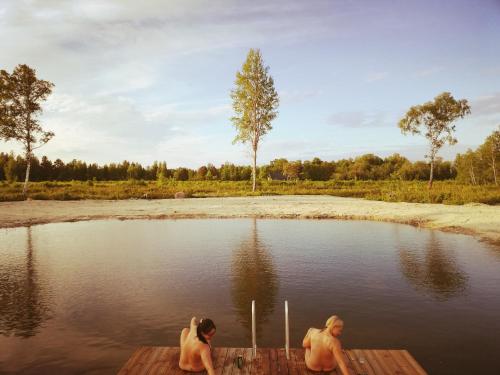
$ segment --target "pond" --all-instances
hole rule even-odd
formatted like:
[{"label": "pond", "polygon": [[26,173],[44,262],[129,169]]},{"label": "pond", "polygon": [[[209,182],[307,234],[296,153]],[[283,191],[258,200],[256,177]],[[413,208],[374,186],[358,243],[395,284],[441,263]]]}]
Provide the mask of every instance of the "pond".
[{"label": "pond", "polygon": [[218,328],[214,341],[215,346],[251,347],[251,300],[256,299],[257,321],[257,345],[261,347],[284,347],[284,301],[289,300],[291,347],[299,347],[308,327],[321,327],[330,315],[337,314],[346,321],[342,342],[347,348],[407,349],[430,374],[494,373],[500,366],[500,249],[465,236],[395,224],[363,221],[239,219],[190,219],[182,220],[99,221],[54,224],[0,230],[0,373],[115,374],[139,345],[178,346],[180,330],[187,326],[192,316],[213,318]]}]

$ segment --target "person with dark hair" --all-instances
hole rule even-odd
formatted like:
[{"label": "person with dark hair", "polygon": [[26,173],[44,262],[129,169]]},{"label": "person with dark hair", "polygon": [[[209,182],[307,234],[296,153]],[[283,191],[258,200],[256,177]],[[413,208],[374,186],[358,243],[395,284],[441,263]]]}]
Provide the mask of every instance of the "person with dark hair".
[{"label": "person with dark hair", "polygon": [[193,317],[190,324],[190,328],[184,328],[181,333],[180,340],[180,354],[179,367],[183,370],[194,372],[198,372],[206,370],[208,375],[215,375],[211,355],[211,340],[217,331],[214,322],[210,319],[201,319],[198,324],[195,317]]}]

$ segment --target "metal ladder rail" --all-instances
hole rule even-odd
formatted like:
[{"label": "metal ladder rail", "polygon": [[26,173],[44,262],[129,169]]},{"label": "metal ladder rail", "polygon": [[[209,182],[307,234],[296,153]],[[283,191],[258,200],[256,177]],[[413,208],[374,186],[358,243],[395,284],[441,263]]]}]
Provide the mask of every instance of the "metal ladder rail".
[{"label": "metal ladder rail", "polygon": [[[289,342],[289,315],[288,302],[286,299],[285,304],[285,347],[286,357],[288,361],[290,359],[290,355],[289,351],[290,347]],[[253,355],[255,358],[256,354],[257,345],[256,342],[256,325],[255,304],[255,300],[252,300],[252,345]]]},{"label": "metal ladder rail", "polygon": [[252,346],[253,354],[254,358],[256,355],[256,351],[257,347],[256,342],[256,326],[255,307],[255,300],[252,300]]},{"label": "metal ladder rail", "polygon": [[288,306],[288,302],[286,299],[285,304],[285,347],[286,357],[288,361],[290,359],[289,348],[289,323]]}]

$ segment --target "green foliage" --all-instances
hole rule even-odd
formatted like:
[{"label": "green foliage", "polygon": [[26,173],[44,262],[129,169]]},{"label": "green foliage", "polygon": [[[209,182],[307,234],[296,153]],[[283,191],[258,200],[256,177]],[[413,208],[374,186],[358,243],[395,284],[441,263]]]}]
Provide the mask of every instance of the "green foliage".
[{"label": "green foliage", "polygon": [[22,64],[15,67],[14,71],[10,74],[4,70],[0,70],[0,139],[19,141],[23,147],[27,164],[23,192],[25,195],[27,188],[29,179],[31,159],[34,150],[40,147],[46,143],[54,136],[53,132],[43,130],[37,118],[42,111],[41,102],[45,101],[52,91],[54,85],[47,81],[37,79],[35,70],[26,65]]},{"label": "green foliage", "polygon": [[272,129],[271,122],[277,115],[277,109],[279,102],[278,95],[274,87],[274,80],[268,73],[270,67],[264,66],[260,50],[250,49],[241,71],[236,74],[235,88],[231,92],[231,96],[233,103],[233,109],[235,114],[231,119],[233,126],[237,129],[237,134],[233,142],[250,143],[253,153],[253,164],[252,173],[253,181],[252,190],[255,191],[257,174],[256,167],[257,150],[260,139]]},{"label": "green foliage", "polygon": [[15,172],[15,166],[16,168],[15,160],[12,153],[8,159],[8,160],[3,169],[4,169],[4,173],[5,179],[8,183],[16,182],[17,180],[17,176]]},{"label": "green foliage", "polygon": [[189,172],[187,168],[181,168],[183,167],[176,169],[173,176],[174,180],[179,181],[187,181],[189,178]]},{"label": "green foliage", "polygon": [[[251,180],[252,170],[251,166],[241,166],[230,163],[225,163],[218,168],[211,164],[201,167],[197,170],[187,169],[167,169],[165,162],[160,163],[154,162],[152,166],[144,167],[138,163],[126,161],[104,165],[90,164],[77,160],[72,160],[66,164],[58,158],[53,162],[44,156],[40,161],[34,156],[31,161],[31,177],[33,181],[69,181],[73,180],[84,181],[90,180],[95,181],[155,180],[160,184],[167,183],[170,179],[179,180],[200,181],[206,180],[241,181]],[[316,157],[311,161],[289,161],[285,158],[272,160],[269,165],[261,165],[258,170],[258,176],[260,180],[302,180],[325,181],[333,179],[338,180],[377,180],[390,179],[413,180],[425,180],[429,173],[429,163],[419,162],[412,163],[397,154],[382,159],[372,154],[367,154],[354,159],[344,159],[337,161],[324,161]],[[26,163],[22,157],[0,152],[0,180],[5,179],[5,167],[8,163],[15,179],[19,181],[23,179]],[[440,180],[454,178],[455,170],[451,163],[438,158],[434,161],[436,170],[435,179]]]},{"label": "green foliage", "polygon": [[400,120],[398,125],[403,134],[421,134],[421,127],[425,127],[425,137],[429,140],[430,146],[430,154],[425,156],[430,159],[431,170],[430,168],[429,187],[432,187],[434,163],[438,150],[446,143],[452,145],[457,143],[457,139],[454,136],[455,126],[451,123],[459,118],[463,118],[465,115],[470,114],[470,108],[466,99],[457,100],[448,92],[444,92],[436,97],[431,101],[410,108],[404,117]]},{"label": "green foliage", "polygon": [[151,174],[154,175],[160,184],[165,182],[167,178],[168,174],[168,171],[166,162],[162,162],[158,164],[155,162],[152,167],[151,170]]},{"label": "green foliage", "polygon": [[495,130],[491,135],[487,137],[484,143],[475,150],[468,149],[466,153],[457,155],[454,163],[457,171],[457,180],[463,183],[469,183],[473,185],[493,183],[498,186],[498,166],[500,162],[500,125],[499,130]]}]

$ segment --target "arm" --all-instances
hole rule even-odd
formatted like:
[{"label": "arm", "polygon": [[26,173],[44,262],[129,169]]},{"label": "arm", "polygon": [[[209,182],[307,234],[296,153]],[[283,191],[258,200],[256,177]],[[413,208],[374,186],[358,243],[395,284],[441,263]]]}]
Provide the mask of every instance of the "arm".
[{"label": "arm", "polygon": [[344,354],[342,350],[341,344],[339,340],[335,339],[333,345],[333,353],[338,364],[341,370],[343,375],[350,375],[345,359]]},{"label": "arm", "polygon": [[306,334],[306,335],[303,340],[303,344],[302,344],[304,348],[309,348],[311,347],[311,343],[310,334],[312,330],[312,328],[310,328]]},{"label": "arm", "polygon": [[193,317],[191,320],[190,327],[190,331],[196,331],[197,325],[198,325],[196,321],[196,317]]},{"label": "arm", "polygon": [[215,370],[214,370],[211,356],[210,349],[207,345],[203,345],[203,347],[200,352],[203,365],[207,371],[207,375],[215,375]]}]

